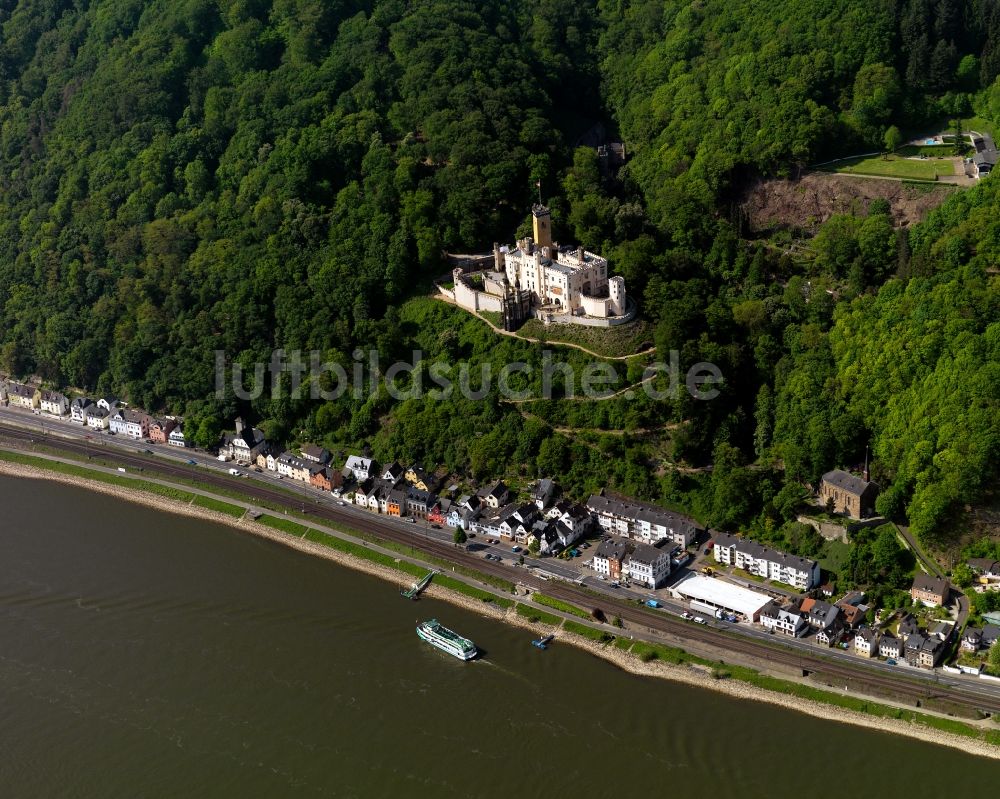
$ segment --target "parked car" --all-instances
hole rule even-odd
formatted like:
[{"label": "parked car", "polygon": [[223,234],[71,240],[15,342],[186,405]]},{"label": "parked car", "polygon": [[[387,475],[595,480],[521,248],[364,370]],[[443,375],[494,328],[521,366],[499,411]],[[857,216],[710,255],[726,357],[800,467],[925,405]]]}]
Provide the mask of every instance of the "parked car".
[{"label": "parked car", "polygon": [[683,611],[681,615],[682,619],[689,620],[693,618],[693,617],[691,613],[687,611]]},{"label": "parked car", "polygon": [[697,616],[693,618],[695,623],[703,625],[707,624],[707,622],[703,617]]},{"label": "parked car", "polygon": [[512,552],[517,553],[521,552],[521,547],[517,545],[513,545],[515,546],[512,546]]},{"label": "parked car", "polygon": [[187,459],[186,463],[189,465],[197,465],[197,461],[196,461],[192,459]]}]

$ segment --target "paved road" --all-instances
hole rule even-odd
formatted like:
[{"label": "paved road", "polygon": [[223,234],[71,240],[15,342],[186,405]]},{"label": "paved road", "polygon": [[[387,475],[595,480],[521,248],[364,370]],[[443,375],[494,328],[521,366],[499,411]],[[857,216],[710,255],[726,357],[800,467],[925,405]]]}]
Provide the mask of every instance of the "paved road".
[{"label": "paved road", "polygon": [[[615,590],[595,580],[592,588],[605,591],[604,597],[568,582],[540,579],[533,569],[521,568],[513,570],[506,560],[501,565],[452,545],[448,532],[373,514],[350,505],[341,505],[333,498],[304,485],[302,503],[311,498],[310,511],[320,518],[394,541],[485,573],[519,582],[584,607],[598,607],[608,616],[616,615],[647,628],[810,671],[844,675],[845,679],[857,678],[884,689],[926,695],[927,691],[942,698],[968,703],[991,712],[1000,712],[1000,686],[970,678],[866,661],[836,650],[822,650],[802,640],[777,639],[747,624],[733,625],[714,620],[702,627],[678,619],[683,606],[666,600],[663,610],[652,610],[622,601],[627,598],[642,599],[649,593],[628,589]],[[296,497],[275,484],[276,480],[254,473],[253,480],[232,477],[225,473],[229,466],[200,453],[153,447],[135,442],[119,443],[114,436],[105,436],[103,444],[79,438],[87,432],[66,422],[43,421],[29,413],[4,409],[0,416],[9,420],[14,413],[20,427],[27,426],[33,433],[2,423],[0,429],[8,438],[23,439],[43,436],[57,446],[56,436],[62,439],[64,448],[83,453],[100,451],[129,468],[148,468],[191,478],[186,456],[205,466],[198,477],[205,484],[246,490],[248,500],[262,500],[294,506]],[[537,561],[546,567],[555,561]],[[153,449],[154,455],[144,454],[144,449]]]}]

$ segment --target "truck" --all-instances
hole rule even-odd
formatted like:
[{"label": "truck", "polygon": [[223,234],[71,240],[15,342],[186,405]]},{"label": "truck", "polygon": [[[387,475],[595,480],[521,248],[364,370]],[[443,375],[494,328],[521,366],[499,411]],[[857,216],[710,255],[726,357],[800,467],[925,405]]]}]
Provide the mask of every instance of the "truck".
[{"label": "truck", "polygon": [[650,598],[645,601],[645,605],[650,608],[660,608],[661,606],[659,602],[655,599]]}]

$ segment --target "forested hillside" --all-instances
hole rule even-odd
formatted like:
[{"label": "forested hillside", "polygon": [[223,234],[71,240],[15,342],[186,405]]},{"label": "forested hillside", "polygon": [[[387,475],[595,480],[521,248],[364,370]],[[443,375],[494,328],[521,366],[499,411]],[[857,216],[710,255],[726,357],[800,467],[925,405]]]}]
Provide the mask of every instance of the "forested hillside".
[{"label": "forested hillside", "polygon": [[[871,442],[886,512],[908,512],[920,533],[931,536],[996,478],[997,439],[997,190],[988,184],[960,195],[908,233],[897,230],[880,204],[829,221],[813,242],[815,259],[796,262],[746,228],[737,206],[740,192],[759,176],[791,175],[826,157],[879,148],[889,124],[913,131],[964,115],[1000,119],[1000,0],[703,0],[335,0],[0,0],[0,372],[40,375],[54,385],[121,394],[142,407],[185,413],[203,444],[240,412],[278,438],[312,435],[340,448],[371,444],[379,455],[429,459],[480,477],[503,467],[553,474],[580,492],[606,484],[691,509],[720,527],[784,525],[798,481],[814,481],[827,468],[856,464]],[[522,231],[539,180],[560,238],[606,254],[653,326],[660,357],[678,349],[683,365],[713,360],[727,378],[715,402],[552,403],[527,417],[491,396],[478,404],[348,397],[329,403],[265,396],[251,403],[213,399],[215,349],[244,364],[268,360],[272,348],[314,350],[349,367],[353,348],[377,348],[385,364],[419,346],[431,357],[483,361],[536,357],[530,348],[492,342],[481,324],[414,300],[442,270],[441,250],[481,251]],[[630,158],[615,180],[602,179],[593,148],[575,146],[598,123],[626,143]],[[567,419],[598,432],[587,443],[552,432]],[[658,430],[653,439],[598,431]],[[711,477],[689,470],[713,463]],[[620,367],[621,385],[637,378]]]}]

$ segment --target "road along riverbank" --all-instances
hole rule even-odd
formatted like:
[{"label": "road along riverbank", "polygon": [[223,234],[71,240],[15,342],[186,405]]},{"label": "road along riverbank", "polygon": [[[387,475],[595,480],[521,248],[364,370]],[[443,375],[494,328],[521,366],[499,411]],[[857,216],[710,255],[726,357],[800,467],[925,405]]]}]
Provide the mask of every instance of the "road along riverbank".
[{"label": "road along riverbank", "polygon": [[[514,597],[503,597],[496,590],[465,577],[448,574],[449,578],[470,586],[473,595],[432,583],[426,594],[477,613],[542,634],[554,633],[559,642],[569,643],[634,674],[668,680],[719,692],[737,699],[764,702],[829,720],[842,722],[955,748],[984,757],[1000,759],[1000,745],[990,741],[1000,740],[1000,731],[987,732],[956,720],[937,718],[872,702],[871,709],[901,717],[887,717],[769,689],[729,676],[732,667],[707,663],[673,664],[649,655],[655,648],[620,637],[607,643],[586,636],[588,632],[611,639],[605,626],[590,624],[547,607],[537,606],[525,597],[518,600],[521,608],[514,608]],[[151,493],[90,479],[58,473],[41,467],[0,460],[0,474],[22,478],[48,480],[86,489],[162,511],[216,522],[386,580],[402,587],[413,583],[413,567],[421,563],[420,558],[388,553],[398,562],[398,569],[255,521]],[[558,623],[541,624],[530,621],[533,614],[550,620],[559,619]],[[492,593],[497,601],[484,601]]]}]

